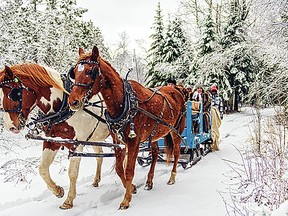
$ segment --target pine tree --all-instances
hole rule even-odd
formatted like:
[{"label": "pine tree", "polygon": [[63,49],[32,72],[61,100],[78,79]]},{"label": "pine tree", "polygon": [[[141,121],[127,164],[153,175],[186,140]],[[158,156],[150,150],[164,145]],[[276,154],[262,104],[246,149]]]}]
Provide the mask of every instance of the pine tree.
[{"label": "pine tree", "polygon": [[191,72],[191,67],[190,69],[193,59],[193,54],[192,47],[187,37],[183,27],[183,22],[180,18],[176,17],[172,22],[171,28],[172,30],[172,37],[176,48],[175,49],[175,57],[173,63],[175,69],[174,74],[176,74],[175,77],[177,81],[187,83],[186,79]]},{"label": "pine tree", "polygon": [[213,7],[211,0],[210,1],[206,1],[208,8],[206,15],[203,11],[203,16],[206,17],[202,22],[200,28],[201,36],[198,40],[197,47],[197,51],[196,49],[197,54],[194,60],[189,78],[190,83],[200,83],[208,87],[209,87],[213,84],[215,84],[223,90],[221,85],[226,82],[221,80],[226,78],[223,75],[223,73],[219,67],[219,59],[214,59],[214,55],[219,57],[218,53],[219,49],[218,40],[219,37],[216,32],[216,25],[213,19],[213,15],[212,11]]},{"label": "pine tree", "polygon": [[171,23],[173,22],[169,19],[165,38],[165,42],[163,50],[163,54],[162,58],[163,58],[162,62],[171,63],[175,62],[178,58],[180,55],[179,44],[176,37],[174,30],[175,30],[175,26],[172,25],[176,23],[175,22]]},{"label": "pine tree", "polygon": [[152,40],[150,48],[148,52],[148,56],[149,62],[147,66],[148,67],[148,71],[145,79],[147,83],[147,85],[151,86],[155,86],[159,77],[160,71],[157,70],[156,67],[157,64],[163,62],[163,51],[165,42],[164,37],[164,28],[162,12],[159,1],[157,6],[156,13],[156,14],[154,18],[154,22],[152,28],[154,31],[150,37]]},{"label": "pine tree", "polygon": [[1,36],[0,47],[0,59],[2,65],[7,64],[13,64],[18,61],[18,62],[23,60],[23,51],[24,47],[20,45],[24,44],[25,38],[24,31],[25,33],[25,25],[26,19],[25,21],[27,11],[22,0],[18,0],[14,1],[10,0],[1,0],[0,17],[0,23],[1,27],[0,32]]},{"label": "pine tree", "polygon": [[224,35],[221,40],[221,45],[222,45],[224,49],[240,43],[244,41],[245,41],[244,29],[243,28],[244,22],[246,17],[243,15],[246,13],[245,8],[241,7],[238,0],[232,0],[231,3],[230,8],[230,12],[227,25],[224,29]]},{"label": "pine tree", "polygon": [[2,65],[7,64],[11,65],[30,61],[52,67],[62,72],[67,70],[71,64],[74,64],[78,54],[79,45],[90,49],[93,45],[97,45],[101,50],[102,55],[108,58],[108,51],[105,47],[103,38],[100,30],[94,26],[92,22],[87,22],[82,20],[82,15],[88,10],[77,7],[76,0],[33,0],[25,1],[25,5],[22,0],[11,1],[13,0],[5,0],[0,3],[0,31],[1,35],[0,48],[0,60]]},{"label": "pine tree", "polygon": [[200,43],[199,49],[200,49],[199,53],[202,57],[203,56],[206,54],[213,53],[211,52],[215,51],[215,47],[217,44],[217,39],[216,41],[217,36],[215,30],[215,25],[212,18],[212,10],[209,10],[209,14],[208,14],[203,26],[202,36],[199,43]]},{"label": "pine tree", "polygon": [[245,20],[247,16],[248,12],[245,0],[240,5],[238,0],[232,0],[230,7],[230,13],[227,25],[224,30],[224,35],[221,40],[221,44],[224,50],[224,55],[227,59],[227,63],[224,69],[225,73],[230,85],[231,110],[238,111],[239,102],[249,91],[249,87],[253,80],[254,75],[254,70],[256,63],[253,56],[252,50],[248,44],[247,39],[244,28]]}]

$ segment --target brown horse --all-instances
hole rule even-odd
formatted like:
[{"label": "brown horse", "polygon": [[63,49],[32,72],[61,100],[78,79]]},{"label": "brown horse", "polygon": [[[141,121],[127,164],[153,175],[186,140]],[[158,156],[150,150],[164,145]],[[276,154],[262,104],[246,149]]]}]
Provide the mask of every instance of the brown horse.
[{"label": "brown horse", "polygon": [[[60,137],[66,139],[73,139],[95,141],[102,141],[110,134],[106,124],[101,122],[92,116],[82,110],[69,114],[69,106],[63,108],[65,101],[64,96],[66,91],[63,86],[63,82],[59,73],[49,68],[45,68],[36,64],[20,64],[10,67],[6,66],[0,73],[0,92],[2,104],[4,111],[4,123],[6,128],[13,133],[19,133],[21,129],[25,126],[27,118],[34,107],[38,107],[46,119],[48,118],[51,123],[43,122],[45,125],[42,129],[46,136],[53,137]],[[39,172],[48,187],[56,196],[60,198],[64,196],[64,192],[63,188],[55,183],[50,176],[49,168],[53,161],[57,152],[61,146],[65,146],[70,150],[75,150],[74,145],[68,144],[61,144],[53,142],[44,141],[43,146],[42,159],[39,168]],[[76,183],[78,175],[81,157],[72,157],[70,160],[69,171],[70,185],[68,195],[65,201],[60,207],[62,209],[68,209],[73,207],[73,201],[76,196]],[[95,177],[92,185],[97,187],[101,178],[101,172],[102,158],[97,158],[97,168]],[[100,108],[90,107],[89,110],[100,116],[105,114]],[[91,99],[92,103],[100,100],[97,94]],[[94,151],[98,153],[102,151],[102,147],[94,147]],[[83,151],[83,146],[79,145],[76,150]],[[57,114],[65,116],[64,120],[59,119]],[[62,106],[64,112],[59,113]],[[49,118],[54,115],[55,119]]]},{"label": "brown horse", "polygon": [[164,136],[166,143],[166,147],[167,161],[173,154],[174,158],[173,167],[168,184],[174,184],[175,180],[177,163],[180,155],[180,147],[181,137],[179,136],[183,131],[185,127],[185,102],[181,93],[173,87],[166,86],[154,90],[146,88],[137,82],[132,80],[131,81],[123,80],[111,65],[100,57],[97,47],[93,47],[92,53],[85,54],[82,48],[79,49],[79,57],[74,69],[75,83],[69,96],[69,103],[72,109],[77,110],[81,109],[85,101],[100,91],[107,106],[106,118],[114,142],[119,143],[121,142],[126,144],[128,155],[126,170],[123,166],[123,162],[126,149],[115,149],[116,163],[116,171],[120,178],[126,190],[124,198],[120,205],[120,209],[127,209],[132,198],[132,194],[136,189],[132,182],[134,176],[135,164],[138,154],[140,142],[151,141],[152,155],[152,161],[145,187],[148,190],[152,189],[155,165],[158,157],[158,147],[157,140]]}]

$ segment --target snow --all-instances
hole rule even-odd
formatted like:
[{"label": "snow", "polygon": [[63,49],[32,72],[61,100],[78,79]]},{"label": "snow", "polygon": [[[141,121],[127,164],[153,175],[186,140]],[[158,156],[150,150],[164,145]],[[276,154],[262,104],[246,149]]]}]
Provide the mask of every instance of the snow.
[{"label": "snow", "polygon": [[[114,158],[104,158],[102,173],[102,178],[99,188],[93,188],[91,185],[95,171],[95,158],[82,158],[77,185],[77,196],[74,202],[74,207],[69,210],[62,210],[58,207],[64,202],[66,194],[61,199],[57,198],[47,189],[45,184],[39,175],[30,175],[26,177],[28,182],[9,182],[3,183],[5,175],[0,175],[0,192],[1,196],[0,203],[0,216],[16,216],[20,215],[41,216],[61,215],[70,216],[78,215],[82,216],[91,215],[98,216],[102,215],[149,216],[164,215],[169,216],[182,215],[205,216],[223,216],[227,215],[226,208],[223,199],[227,199],[223,193],[226,189],[229,179],[227,174],[231,172],[231,168],[227,161],[231,161],[237,163],[241,163],[241,157],[237,149],[247,144],[247,140],[250,138],[253,125],[253,112],[251,108],[243,108],[240,113],[225,115],[220,130],[221,135],[220,144],[220,151],[210,153],[204,157],[192,168],[185,170],[179,165],[176,180],[176,184],[171,186],[166,184],[169,178],[172,167],[165,164],[158,163],[156,167],[154,181],[154,188],[150,191],[144,191],[144,185],[149,167],[142,167],[137,164],[135,173],[134,182],[138,187],[138,193],[134,195],[130,204],[130,208],[122,211],[118,209],[124,194],[124,189],[118,176],[113,168],[114,162]],[[42,148],[39,142],[26,140],[20,136],[10,136],[9,140],[20,143],[31,143],[31,147],[19,150],[21,145],[17,146],[11,154],[0,156],[0,165],[13,158],[22,158],[40,156]],[[67,166],[68,168],[67,150],[63,150],[57,154],[60,155],[50,168],[52,178],[58,184],[64,187],[66,193],[68,186],[68,182]],[[288,211],[288,204],[286,201],[281,207],[272,214],[274,216],[286,215]],[[265,111],[269,117],[272,110]]]}]

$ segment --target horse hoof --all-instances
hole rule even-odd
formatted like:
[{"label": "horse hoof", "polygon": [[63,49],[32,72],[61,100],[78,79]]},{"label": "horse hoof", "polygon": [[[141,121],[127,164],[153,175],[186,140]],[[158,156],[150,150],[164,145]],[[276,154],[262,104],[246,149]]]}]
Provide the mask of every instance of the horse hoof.
[{"label": "horse hoof", "polygon": [[167,183],[167,185],[171,185],[175,184],[175,181],[169,180]]},{"label": "horse hoof", "polygon": [[146,183],[145,188],[144,186],[144,190],[151,190],[153,187],[153,183]]},{"label": "horse hoof", "polygon": [[59,208],[63,210],[71,209],[73,206],[73,204],[63,203]]},{"label": "horse hoof", "polygon": [[64,195],[64,189],[60,186],[58,186],[58,187],[60,191],[60,193],[55,196],[58,198],[62,198]]},{"label": "horse hoof", "polygon": [[137,194],[137,189],[136,185],[133,185],[134,189],[133,188],[132,194]]},{"label": "horse hoof", "polygon": [[129,208],[129,204],[128,206],[120,206],[118,210],[125,210]]},{"label": "horse hoof", "polygon": [[93,185],[91,186],[95,187],[99,187],[99,183],[97,182],[95,182],[91,184]]}]

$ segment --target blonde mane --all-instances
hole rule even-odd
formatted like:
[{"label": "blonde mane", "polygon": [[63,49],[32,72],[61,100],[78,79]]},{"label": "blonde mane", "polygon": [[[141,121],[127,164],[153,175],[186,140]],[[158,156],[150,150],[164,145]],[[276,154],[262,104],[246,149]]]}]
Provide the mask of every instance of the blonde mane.
[{"label": "blonde mane", "polygon": [[63,91],[67,93],[67,92],[64,88],[60,76],[61,75],[54,70],[49,68],[45,68],[39,65],[35,64],[19,64],[10,67],[13,72],[14,75],[17,76],[20,80],[26,78],[28,79],[33,83],[38,86],[43,87],[51,86]]}]

